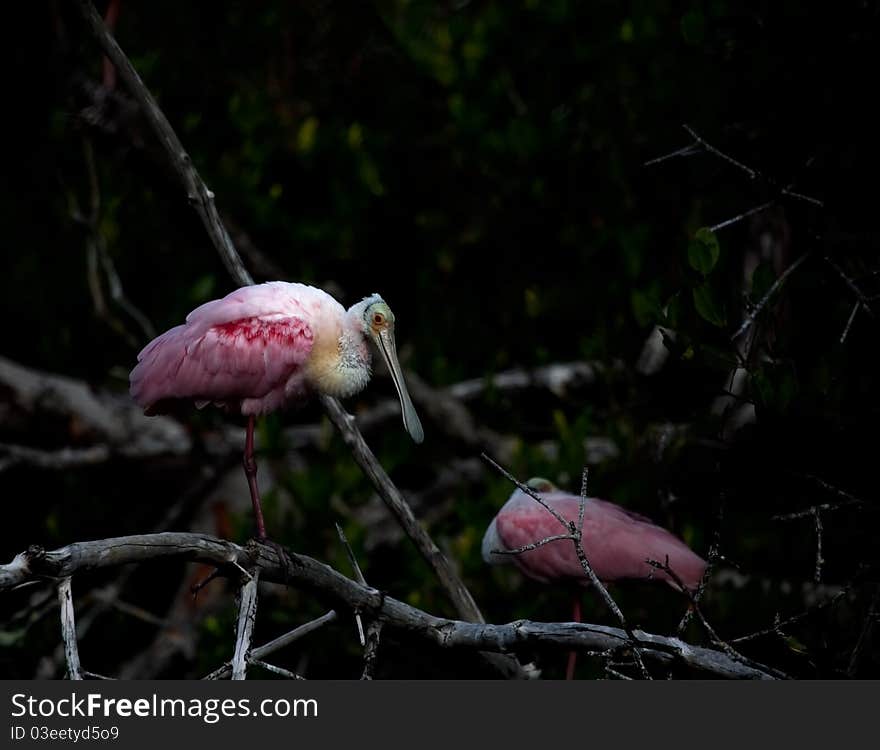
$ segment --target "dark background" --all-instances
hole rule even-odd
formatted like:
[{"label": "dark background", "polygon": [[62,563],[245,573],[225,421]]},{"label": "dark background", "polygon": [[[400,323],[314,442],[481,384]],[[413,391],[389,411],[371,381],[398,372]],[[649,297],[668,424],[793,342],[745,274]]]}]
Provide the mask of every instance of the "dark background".
[{"label": "dark background", "polygon": [[[597,382],[563,391],[494,389],[467,403],[480,434],[454,434],[415,393],[428,440],[414,447],[395,417],[365,426],[367,440],[461,572],[489,621],[570,619],[570,591],[524,580],[514,569],[487,569],[480,557],[481,534],[511,488],[477,459],[488,433],[505,464],[522,480],[538,474],[576,491],[583,465],[590,465],[590,490],[669,526],[704,557],[716,537],[722,556],[705,599],[705,612],[722,639],[743,636],[805,611],[809,614],[781,630],[738,645],[746,654],[799,677],[874,677],[879,665],[871,630],[877,613],[877,322],[871,302],[880,291],[877,230],[877,4],[845,2],[811,9],[800,3],[412,2],[133,3],[118,2],[115,34],[187,147],[255,277],[303,281],[329,290],[347,305],[376,290],[393,306],[403,365],[433,389],[507,370],[583,360],[602,364]],[[71,6],[38,2],[10,6],[4,27],[3,252],[3,356],[28,368],[75,377],[117,410],[127,409],[127,376],[149,331],[110,294],[114,273],[131,302],[158,332],[180,322],[190,309],[233,288],[229,278],[125,86],[103,70],[101,54]],[[243,540],[251,531],[243,485],[226,486],[241,473],[230,441],[243,425],[214,412],[184,413],[187,451],[135,456],[49,403],[25,403],[0,383],[0,489],[6,520],[0,528],[0,558],[6,561],[33,542],[53,547],[77,540],[157,530],[174,507],[173,529],[196,528]],[[258,436],[272,537],[350,572],[332,523],[343,523],[370,584],[434,613],[453,614],[439,587],[325,421],[318,443],[296,445],[288,428],[323,420],[316,406],[264,419]],[[217,582],[194,603],[185,593],[190,568],[157,566],[74,580],[81,620],[94,613],[80,646],[88,669],[115,676],[202,676],[231,655],[234,593]],[[0,672],[7,677],[60,676],[58,624],[47,586],[0,598]],[[315,677],[357,677],[361,664],[354,624],[345,619],[278,655],[277,662]],[[380,652],[379,677],[483,676],[472,656],[439,654],[387,632]],[[652,632],[672,633],[687,604],[667,588],[650,582],[615,585],[612,592],[631,621]],[[261,642],[324,611],[310,596],[277,591],[264,598],[256,638]],[[48,468],[9,445],[47,454],[108,444],[110,457],[85,465]],[[379,377],[347,407],[362,415],[394,392],[387,377]],[[637,366],[655,324],[664,327],[668,356],[658,368]],[[731,337],[784,271],[800,261],[742,337]],[[822,564],[818,581],[815,519],[773,517],[839,502],[821,513]],[[694,144],[683,123],[742,167],[702,147],[648,166],[644,163]],[[585,619],[613,624],[596,596],[585,593]],[[533,654],[549,678],[563,673],[559,655]],[[719,407],[737,363],[744,368],[741,390]],[[712,232],[696,233],[766,204],[770,206]],[[578,675],[602,676],[601,662],[587,660]],[[695,623],[686,634],[692,642],[708,642]]]}]

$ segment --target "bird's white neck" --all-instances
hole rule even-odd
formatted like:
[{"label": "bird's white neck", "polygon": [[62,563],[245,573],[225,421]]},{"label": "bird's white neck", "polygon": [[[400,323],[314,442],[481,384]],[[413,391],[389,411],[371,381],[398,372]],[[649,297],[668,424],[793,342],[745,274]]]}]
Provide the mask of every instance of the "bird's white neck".
[{"label": "bird's white neck", "polygon": [[316,338],[308,365],[308,382],[316,390],[338,398],[345,398],[363,390],[371,376],[371,354],[362,332],[354,325],[350,316],[346,315],[336,327]]}]

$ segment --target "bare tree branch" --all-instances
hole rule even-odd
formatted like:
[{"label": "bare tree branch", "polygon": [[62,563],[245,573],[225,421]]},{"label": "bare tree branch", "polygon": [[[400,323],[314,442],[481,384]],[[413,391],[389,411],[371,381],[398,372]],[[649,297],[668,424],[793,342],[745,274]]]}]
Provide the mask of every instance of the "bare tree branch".
[{"label": "bare tree branch", "polygon": [[816,553],[815,562],[814,579],[817,583],[821,582],[823,565],[824,565],[823,546],[823,528],[820,511],[814,507],[813,512],[814,525],[816,534]]},{"label": "bare tree branch", "polygon": [[845,342],[857,313],[861,305],[861,301],[857,301],[854,305],[850,314],[839,341],[841,345]]},{"label": "bare tree branch", "polygon": [[835,270],[844,282],[854,294],[865,310],[872,318],[876,318],[875,312],[869,303],[868,299],[851,277],[836,263],[829,256],[824,256],[824,260]]},{"label": "bare tree branch", "polygon": [[[296,554],[274,545],[253,540],[245,547],[209,535],[167,532],[74,543],[52,551],[32,547],[16,556],[10,564],[0,565],[0,593],[32,580],[57,580],[85,571],[105,569],[130,563],[175,559],[204,562],[220,567],[224,575],[239,577],[238,566],[259,569],[261,579],[283,585],[294,585],[348,610],[358,609],[382,621],[385,625],[427,640],[441,647],[500,652],[510,652],[535,646],[568,650],[573,648],[601,651],[631,648],[632,637],[620,628],[581,623],[542,623],[523,620],[501,625],[468,622],[437,617],[349,579],[325,564],[303,555]],[[772,671],[762,665],[741,663],[721,651],[690,645],[677,638],[656,635],[637,630],[634,634],[644,656],[663,664],[677,663],[725,678],[773,679]]]},{"label": "bare tree branch", "polygon": [[797,623],[813,615],[832,607],[843,599],[849,592],[849,588],[844,588],[833,596],[813,607],[783,620],[777,616],[772,627],[763,629],[746,635],[730,639],[729,643],[744,643],[771,635],[783,638],[787,638],[783,628]]},{"label": "bare tree branch", "polygon": [[256,615],[258,594],[259,570],[255,570],[241,588],[239,595],[239,611],[237,623],[234,653],[232,660],[232,680],[245,680],[246,672]]},{"label": "bare tree branch", "polygon": [[78,649],[74,607],[72,597],[71,580],[69,576],[63,578],[58,585],[58,595],[61,611],[61,627],[69,680],[82,680],[83,678]]},{"label": "bare tree branch", "polygon": [[[529,370],[519,368],[503,371],[486,377],[462,381],[446,388],[445,392],[454,398],[463,401],[469,401],[483,394],[494,390],[503,391],[513,391],[531,388],[544,388],[559,396],[563,396],[568,389],[586,386],[596,382],[607,370],[606,366],[597,362],[576,361],[565,363],[556,363]],[[623,366],[617,362],[612,368],[616,370]]]},{"label": "bare tree branch", "polygon": [[268,663],[252,657],[248,658],[248,663],[252,665],[257,666],[284,677],[288,679],[297,680],[303,680],[303,677],[295,673],[280,667]]},{"label": "bare tree branch", "polygon": [[[662,570],[667,573],[690,602],[693,610],[712,642],[731,658],[746,665],[751,665],[752,661],[736,650],[720,637],[708,621],[701,609],[694,595],[684,584],[682,580],[669,564],[668,559],[663,562],[649,559],[645,561],[654,568]],[[787,675],[778,670],[771,670],[774,677],[788,679]]]},{"label": "bare tree branch", "polygon": [[336,399],[321,395],[321,400],[331,420],[342,435],[356,461],[372,482],[388,507],[397,518],[424,558],[432,568],[461,616],[476,622],[484,621],[482,615],[468,590],[452,566],[448,559],[436,545],[414,515],[408,504],[368,447],[356,427],[354,417],[347,413]]},{"label": "bare tree branch", "polygon": [[743,322],[739,329],[731,336],[731,342],[748,330],[773,295],[782,285],[785,281],[812,253],[806,252],[790,264],[773,283],[770,288],[750,312]]},{"label": "bare tree branch", "polygon": [[381,620],[375,619],[370,622],[367,627],[366,640],[366,646],[364,652],[364,663],[361,680],[373,680],[377,663],[378,651],[383,624]]},{"label": "bare tree branch", "polygon": [[[352,566],[357,581],[362,585],[366,586],[367,584],[353,550],[340,524],[335,524],[338,536],[346,551],[349,561]],[[366,641],[360,612],[355,611],[355,614],[361,646],[366,646]]]},{"label": "bare tree branch", "polygon": [[[284,634],[261,646],[251,649],[250,658],[251,664],[281,649],[329,623],[339,619],[335,610],[330,610],[320,617],[304,624]],[[232,672],[231,662],[228,662],[205,677],[206,680],[215,680],[227,678]]]}]

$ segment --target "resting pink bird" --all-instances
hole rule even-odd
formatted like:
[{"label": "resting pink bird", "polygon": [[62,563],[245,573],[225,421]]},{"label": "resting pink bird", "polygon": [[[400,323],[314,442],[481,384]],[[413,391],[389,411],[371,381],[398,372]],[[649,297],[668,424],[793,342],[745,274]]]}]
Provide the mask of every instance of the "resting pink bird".
[{"label": "resting pink bird", "polygon": [[393,312],[377,293],[365,298],[347,310],[323,290],[302,284],[275,281],[239,288],[221,299],[208,302],[189,313],[184,324],[166,331],[144,347],[130,376],[130,395],[150,414],[160,413],[179,400],[194,401],[198,408],[211,404],[248,417],[244,465],[250,488],[259,537],[266,538],[257,482],[253,445],[255,417],[302,403],[315,393],[343,398],[363,390],[371,376],[371,354],[366,339],[373,341],[386,362],[400,400],[404,426],[416,443],[423,442],[423,429],[405,385],[396,350]]},{"label": "resting pink bird", "polygon": [[[668,566],[689,590],[696,590],[708,564],[671,532],[652,523],[648,518],[601,499],[587,498],[584,509],[582,543],[586,556],[598,578],[605,583],[625,579],[662,580],[678,590],[679,586],[666,571],[654,568],[646,560],[652,560]],[[567,532],[553,515],[525,492],[517,488],[489,525],[482,541],[482,558],[491,565],[513,563],[528,577],[545,583],[570,581],[586,587],[591,584],[578,559],[573,542],[568,539],[557,540],[518,554],[498,554],[497,550],[515,550]],[[579,517],[580,497],[560,490],[547,480],[534,477],[526,484],[566,520],[577,523]],[[580,599],[575,596],[574,619],[580,622]],[[573,675],[574,661],[570,656],[567,676]]]}]

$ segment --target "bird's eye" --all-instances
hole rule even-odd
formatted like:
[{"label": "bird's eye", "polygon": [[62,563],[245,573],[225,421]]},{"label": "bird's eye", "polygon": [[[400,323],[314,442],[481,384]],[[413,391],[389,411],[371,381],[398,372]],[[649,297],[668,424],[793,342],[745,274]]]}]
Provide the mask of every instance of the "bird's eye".
[{"label": "bird's eye", "polygon": [[382,313],[376,312],[373,316],[373,321],[374,325],[381,325],[385,323],[385,317]]}]

